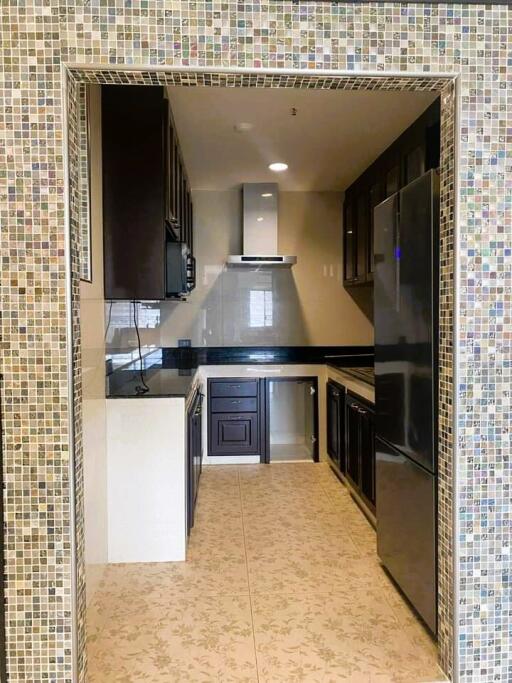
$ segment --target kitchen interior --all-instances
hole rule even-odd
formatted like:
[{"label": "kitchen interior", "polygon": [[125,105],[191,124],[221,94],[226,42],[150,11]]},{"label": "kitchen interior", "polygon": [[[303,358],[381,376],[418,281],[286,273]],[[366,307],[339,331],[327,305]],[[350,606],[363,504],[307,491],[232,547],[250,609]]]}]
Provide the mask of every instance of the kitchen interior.
[{"label": "kitchen interior", "polygon": [[88,91],[91,274],[81,282],[85,528],[89,679],[93,681],[142,680],[161,681],[447,681],[437,663],[436,475],[440,102],[432,92],[304,90],[269,88],[89,85]]}]

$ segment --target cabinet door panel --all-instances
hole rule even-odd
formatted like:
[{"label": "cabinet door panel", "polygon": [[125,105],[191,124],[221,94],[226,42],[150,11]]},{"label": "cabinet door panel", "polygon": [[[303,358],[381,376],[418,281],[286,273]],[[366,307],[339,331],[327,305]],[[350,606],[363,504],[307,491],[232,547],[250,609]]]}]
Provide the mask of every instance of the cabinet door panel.
[{"label": "cabinet door panel", "polygon": [[165,224],[166,186],[164,180],[166,171],[164,109],[163,88],[146,86],[142,98],[137,87],[115,85],[102,87],[103,221],[104,257],[104,283],[106,299],[163,299],[165,295]]},{"label": "cabinet door panel", "polygon": [[345,202],[344,221],[343,259],[344,267],[344,280],[350,282],[355,278],[355,251],[356,247],[355,224],[355,209],[353,201],[351,197],[347,197]]},{"label": "cabinet door panel", "polygon": [[356,278],[357,282],[365,282],[367,278],[368,260],[368,246],[369,224],[369,194],[367,188],[363,187],[358,193],[357,200],[357,213],[356,222],[357,226],[356,235]]},{"label": "cabinet door panel", "polygon": [[168,177],[169,207],[169,219],[174,225],[177,221],[177,202],[176,173],[177,169],[176,162],[177,150],[175,133],[172,125],[169,126]]},{"label": "cabinet door panel", "polygon": [[375,505],[375,454],[374,431],[374,419],[372,411],[366,408],[361,408],[360,415],[361,426],[360,447],[361,479],[360,477],[361,491],[369,502]]},{"label": "cabinet door panel", "polygon": [[214,414],[212,413],[210,417],[210,455],[238,455],[257,454],[259,446],[258,425],[258,415],[253,413],[249,414]]},{"label": "cabinet door panel", "polygon": [[343,438],[344,434],[343,403],[343,388],[336,383],[329,381],[327,385],[327,450],[329,455],[332,459],[340,468],[343,472],[345,463],[344,454],[344,447]]},{"label": "cabinet door panel", "polygon": [[369,197],[370,211],[368,229],[367,269],[368,279],[373,281],[374,269],[374,209],[384,198],[384,183],[379,179],[372,184],[370,188]]},{"label": "cabinet door panel", "polygon": [[385,194],[386,198],[399,191],[400,187],[400,166],[398,161],[397,163],[390,167],[386,173],[385,182]]},{"label": "cabinet door panel", "polygon": [[358,406],[354,400],[347,399],[346,422],[346,466],[347,474],[355,485],[359,488],[360,480],[360,464],[359,460],[360,448],[360,418]]},{"label": "cabinet door panel", "polygon": [[406,152],[404,159],[404,181],[406,185],[422,175],[425,171],[425,148],[424,144],[419,144]]}]

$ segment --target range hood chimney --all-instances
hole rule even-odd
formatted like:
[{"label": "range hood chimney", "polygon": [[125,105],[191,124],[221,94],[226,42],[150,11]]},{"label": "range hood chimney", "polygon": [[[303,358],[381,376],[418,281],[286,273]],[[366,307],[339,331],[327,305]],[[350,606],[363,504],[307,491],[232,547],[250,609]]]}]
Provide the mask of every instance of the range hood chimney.
[{"label": "range hood chimney", "polygon": [[247,183],[242,186],[243,196],[243,255],[228,255],[227,265],[266,266],[282,266],[289,267],[297,263],[297,256],[278,255],[278,185],[274,183]]}]

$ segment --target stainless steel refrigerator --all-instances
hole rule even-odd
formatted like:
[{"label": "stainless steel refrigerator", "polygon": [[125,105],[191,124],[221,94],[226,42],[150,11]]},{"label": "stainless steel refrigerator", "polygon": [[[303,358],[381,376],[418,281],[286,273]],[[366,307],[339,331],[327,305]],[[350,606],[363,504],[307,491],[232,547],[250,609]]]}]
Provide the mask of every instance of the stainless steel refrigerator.
[{"label": "stainless steel refrigerator", "polygon": [[377,206],[374,215],[375,237],[375,266],[374,287],[376,422],[376,504],[378,551],[381,561],[431,630],[436,633],[437,605],[436,511],[437,507],[437,374],[439,227],[439,179],[436,171],[429,171]]}]

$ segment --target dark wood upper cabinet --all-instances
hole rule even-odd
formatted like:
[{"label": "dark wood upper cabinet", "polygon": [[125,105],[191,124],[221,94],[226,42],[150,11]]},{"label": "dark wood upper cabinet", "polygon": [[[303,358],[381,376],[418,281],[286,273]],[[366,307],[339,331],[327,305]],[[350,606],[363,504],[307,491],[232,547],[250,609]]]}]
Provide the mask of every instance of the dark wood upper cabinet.
[{"label": "dark wood upper cabinet", "polygon": [[103,214],[105,299],[160,300],[168,297],[168,270],[167,245],[170,240],[184,241],[190,249],[192,245],[191,203],[190,192],[169,103],[161,86],[129,86],[110,85],[102,87]]},{"label": "dark wood upper cabinet", "polygon": [[345,192],[343,228],[343,274],[345,287],[368,285],[373,282],[374,264],[373,248],[374,240],[374,208],[382,201],[430,169],[439,167],[440,157],[440,103],[437,99]]},{"label": "dark wood upper cabinet", "polygon": [[356,282],[366,282],[367,278],[368,266],[369,234],[370,214],[368,186],[364,185],[358,189],[356,203],[356,242],[357,246],[356,253]]},{"label": "dark wood upper cabinet", "polygon": [[343,243],[343,259],[344,283],[350,283],[354,282],[356,275],[356,252],[357,248],[356,239],[356,208],[354,204],[354,194],[346,194],[344,205],[344,220]]},{"label": "dark wood upper cabinet", "polygon": [[385,174],[385,198],[386,198],[397,192],[400,188],[401,184],[400,179],[401,172],[400,171],[400,163],[399,158],[397,158],[393,155],[390,166],[386,169]]},{"label": "dark wood upper cabinet", "polygon": [[377,177],[371,185],[369,192],[369,211],[368,234],[368,248],[366,256],[367,258],[367,280],[372,282],[374,271],[374,208],[386,198],[383,177]]}]

